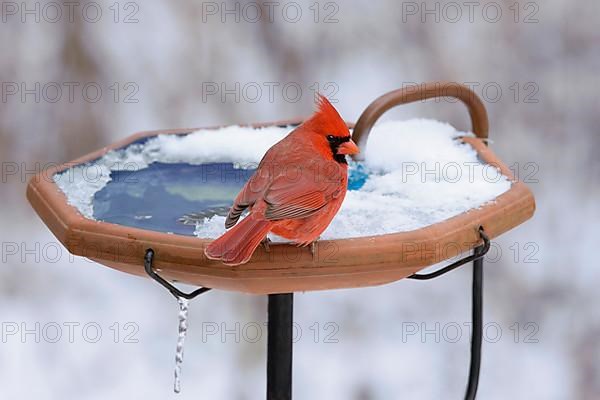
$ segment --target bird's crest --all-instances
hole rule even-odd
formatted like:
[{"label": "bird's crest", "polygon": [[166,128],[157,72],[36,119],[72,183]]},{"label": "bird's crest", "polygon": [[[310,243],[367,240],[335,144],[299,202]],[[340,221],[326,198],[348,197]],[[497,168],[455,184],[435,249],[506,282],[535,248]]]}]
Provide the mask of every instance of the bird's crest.
[{"label": "bird's crest", "polygon": [[318,92],[317,107],[317,112],[320,114],[325,115],[329,118],[334,119],[340,117],[337,111],[326,97]]},{"label": "bird's crest", "polygon": [[314,121],[318,127],[320,127],[323,133],[339,135],[342,132],[348,132],[348,128],[338,112],[326,97],[318,93],[317,105],[317,109],[313,117]]}]

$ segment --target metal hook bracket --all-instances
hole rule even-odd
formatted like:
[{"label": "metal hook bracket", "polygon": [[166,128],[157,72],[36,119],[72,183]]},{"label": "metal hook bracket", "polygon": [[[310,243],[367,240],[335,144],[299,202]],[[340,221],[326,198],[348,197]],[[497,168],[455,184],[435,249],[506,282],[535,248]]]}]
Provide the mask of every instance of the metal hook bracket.
[{"label": "metal hook bracket", "polygon": [[212,289],[203,287],[195,290],[189,293],[183,292],[174,286],[154,271],[153,267],[154,253],[153,249],[147,249],[145,254],[144,261],[144,268],[146,273],[154,280],[160,284],[168,290],[171,294],[177,298],[184,298],[190,300]]},{"label": "metal hook bracket", "polygon": [[485,256],[489,250],[491,244],[489,238],[485,232],[483,227],[481,225],[478,230],[480,237],[483,241],[483,246],[476,247],[472,255],[468,256],[449,265],[433,272],[425,274],[414,274],[406,277],[410,279],[421,280],[427,280],[432,279],[447,273],[469,262],[477,260]]},{"label": "metal hook bracket", "polygon": [[426,280],[434,278],[449,272],[462,265],[473,260],[472,302],[472,321],[471,354],[469,370],[469,375],[465,397],[466,400],[474,400],[476,396],[479,380],[481,361],[481,355],[483,331],[483,257],[489,251],[491,243],[482,226],[479,226],[479,232],[480,236],[483,241],[483,245],[476,247],[473,254],[447,266],[431,273],[425,274],[415,274],[407,278],[422,280]]}]

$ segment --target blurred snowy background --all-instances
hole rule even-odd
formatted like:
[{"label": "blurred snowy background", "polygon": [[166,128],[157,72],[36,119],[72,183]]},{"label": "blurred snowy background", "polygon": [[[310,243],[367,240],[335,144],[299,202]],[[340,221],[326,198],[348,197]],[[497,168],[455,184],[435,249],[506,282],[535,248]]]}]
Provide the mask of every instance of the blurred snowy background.
[{"label": "blurred snowy background", "polygon": [[[344,119],[356,120],[364,107],[380,94],[413,83],[444,79],[469,84],[483,98],[490,114],[492,147],[535,192],[538,208],[534,219],[497,240],[485,269],[485,338],[479,396],[483,399],[599,399],[600,395],[600,273],[594,250],[600,235],[600,134],[600,56],[599,3],[593,0],[569,1],[428,2],[367,1],[263,3],[260,17],[256,2],[153,1],[149,2],[2,2],[0,29],[0,80],[2,84],[0,123],[2,266],[0,270],[0,399],[162,399],[169,398],[264,399],[265,377],[266,298],[213,291],[192,302],[181,395],[171,394],[178,306],[169,294],[148,280],[129,276],[67,254],[25,201],[26,180],[46,165],[68,161],[136,131],[177,127],[194,127],[281,119],[310,114],[316,89],[333,98]],[[295,314],[300,333],[295,348],[294,393],[296,399],[455,399],[463,396],[467,378],[470,310],[470,267],[427,283],[406,280],[382,287],[296,295]],[[462,106],[446,101],[402,106],[384,118],[434,117],[468,130],[467,114]]]}]

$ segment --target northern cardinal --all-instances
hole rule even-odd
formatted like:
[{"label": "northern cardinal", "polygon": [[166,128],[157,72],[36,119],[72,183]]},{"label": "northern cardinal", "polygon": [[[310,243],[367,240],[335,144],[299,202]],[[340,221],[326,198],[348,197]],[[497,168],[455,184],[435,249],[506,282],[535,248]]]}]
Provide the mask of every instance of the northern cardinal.
[{"label": "northern cardinal", "polygon": [[[232,228],[208,245],[204,252],[209,259],[220,260],[227,265],[238,265],[248,262],[256,248],[265,240],[268,233],[272,232],[301,246],[313,244],[330,223],[340,208],[347,190],[348,176],[348,166],[345,156],[358,153],[360,148],[353,142],[348,128],[336,110],[324,96],[319,96],[318,109],[311,117],[270,148],[264,156],[255,172],[237,196],[226,218],[225,227]],[[236,225],[243,211],[248,208],[250,213]]]}]

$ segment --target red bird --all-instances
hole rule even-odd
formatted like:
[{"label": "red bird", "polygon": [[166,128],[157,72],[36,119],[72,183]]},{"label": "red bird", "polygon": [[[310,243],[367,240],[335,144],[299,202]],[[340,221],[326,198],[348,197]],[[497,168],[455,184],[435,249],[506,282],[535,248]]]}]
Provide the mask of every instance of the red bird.
[{"label": "red bird", "polygon": [[[313,244],[330,223],[340,208],[347,190],[348,177],[346,156],[358,153],[359,149],[353,141],[346,125],[336,110],[324,96],[319,96],[318,109],[314,115],[269,149],[261,161],[256,171],[237,196],[225,222],[225,228],[232,228],[206,247],[205,254],[209,259],[220,260],[227,265],[238,265],[248,262],[256,248],[266,239],[267,234],[271,232],[288,239],[301,246]],[[236,225],[242,213],[249,208],[249,214]]]}]

